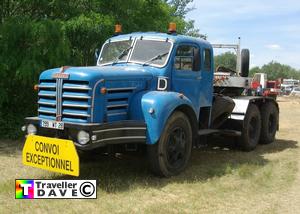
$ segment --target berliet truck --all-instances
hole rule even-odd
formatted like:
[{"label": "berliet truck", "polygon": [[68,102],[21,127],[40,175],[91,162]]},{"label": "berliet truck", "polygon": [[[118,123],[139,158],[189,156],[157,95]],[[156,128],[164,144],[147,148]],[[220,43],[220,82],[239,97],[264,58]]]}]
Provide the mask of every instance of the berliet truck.
[{"label": "berliet truck", "polygon": [[[26,134],[27,139],[23,150],[23,160],[25,164],[68,174],[79,175],[78,162],[73,156],[77,155],[77,151],[89,151],[101,148],[117,152],[142,149],[147,155],[150,168],[156,175],[168,177],[178,174],[186,168],[191,155],[191,150],[205,142],[208,135],[230,135],[235,137],[238,147],[245,151],[252,151],[259,143],[266,144],[273,142],[279,126],[279,108],[275,100],[265,97],[247,96],[247,91],[251,85],[251,78],[248,78],[249,68],[249,50],[237,48],[237,70],[234,71],[221,67],[214,71],[213,45],[205,40],[176,34],[176,23],[170,23],[168,33],[146,32],[139,32],[127,34],[120,34],[120,26],[116,27],[117,33],[105,42],[100,51],[95,53],[97,57],[96,66],[86,67],[71,67],[65,66],[48,70],[41,73],[38,84],[35,88],[38,92],[38,116],[25,118],[25,126],[22,127]],[[62,151],[71,143],[76,151]]]}]

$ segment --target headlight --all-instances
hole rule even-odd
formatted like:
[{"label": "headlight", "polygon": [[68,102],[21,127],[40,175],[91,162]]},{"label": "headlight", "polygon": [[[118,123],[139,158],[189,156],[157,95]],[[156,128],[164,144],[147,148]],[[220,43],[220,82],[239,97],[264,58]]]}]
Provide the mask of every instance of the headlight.
[{"label": "headlight", "polygon": [[77,139],[79,144],[84,145],[88,143],[90,139],[89,139],[90,137],[88,132],[82,130],[80,131],[79,131],[77,135]]},{"label": "headlight", "polygon": [[27,127],[25,125],[21,127],[21,129],[24,133],[26,131]]},{"label": "headlight", "polygon": [[29,124],[27,127],[27,134],[30,135],[35,135],[37,133],[37,129],[33,124]]}]

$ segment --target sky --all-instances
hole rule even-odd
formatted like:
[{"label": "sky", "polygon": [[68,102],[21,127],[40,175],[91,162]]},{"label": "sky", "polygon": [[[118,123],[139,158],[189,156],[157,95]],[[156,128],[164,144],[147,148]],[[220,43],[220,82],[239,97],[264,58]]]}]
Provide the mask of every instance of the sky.
[{"label": "sky", "polygon": [[[200,33],[206,34],[210,43],[219,43],[234,44],[238,42],[238,37],[241,37],[241,48],[250,48],[250,67],[261,66],[270,62],[273,60],[288,65],[300,70],[300,0],[252,0],[248,1],[240,0],[195,0],[190,6],[196,8],[192,11],[185,18],[195,20],[195,27],[200,29]],[[217,50],[217,55],[221,52]],[[230,50],[222,50],[223,52]]]}]

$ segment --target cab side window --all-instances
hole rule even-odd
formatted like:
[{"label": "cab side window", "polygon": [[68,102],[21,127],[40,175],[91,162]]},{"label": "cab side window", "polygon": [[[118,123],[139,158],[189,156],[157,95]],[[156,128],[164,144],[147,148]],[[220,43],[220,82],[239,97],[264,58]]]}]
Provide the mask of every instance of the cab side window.
[{"label": "cab side window", "polygon": [[199,48],[189,45],[182,45],[177,48],[175,59],[175,68],[176,70],[191,71],[199,71],[200,69],[200,57]]},{"label": "cab side window", "polygon": [[209,71],[211,70],[211,65],[212,67],[211,62],[211,50],[209,49],[204,49],[203,53],[204,59],[204,66],[203,64],[204,70]]}]

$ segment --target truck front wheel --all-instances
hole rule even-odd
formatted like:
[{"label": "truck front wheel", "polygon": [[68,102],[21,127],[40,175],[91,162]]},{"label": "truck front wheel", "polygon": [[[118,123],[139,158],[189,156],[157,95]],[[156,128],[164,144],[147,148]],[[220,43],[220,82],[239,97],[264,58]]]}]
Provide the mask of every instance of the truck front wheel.
[{"label": "truck front wheel", "polygon": [[155,174],[161,176],[168,177],[179,174],[181,172],[185,169],[190,158],[192,146],[192,129],[189,120],[185,114],[176,110],[170,117],[166,123],[164,130],[161,136],[159,141],[154,145],[148,145],[147,151],[151,169]]},{"label": "truck front wheel", "polygon": [[258,143],[260,137],[261,127],[261,117],[260,112],[258,108],[255,104],[250,104],[246,113],[242,130],[242,134],[240,139],[239,142],[239,146],[245,151],[250,151],[254,149]]}]

